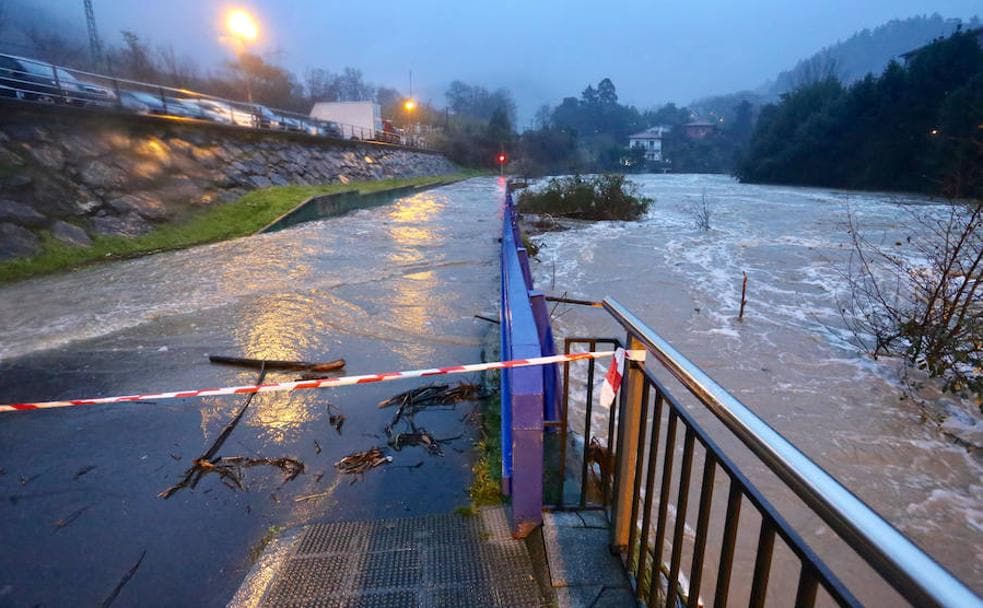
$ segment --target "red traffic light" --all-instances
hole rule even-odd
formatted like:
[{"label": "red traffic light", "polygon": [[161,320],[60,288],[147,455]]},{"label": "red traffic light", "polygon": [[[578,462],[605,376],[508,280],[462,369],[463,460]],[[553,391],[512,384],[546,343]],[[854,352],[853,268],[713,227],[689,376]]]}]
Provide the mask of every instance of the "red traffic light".
[{"label": "red traffic light", "polygon": [[502,154],[499,154],[497,159],[500,164],[505,164],[506,160],[506,156],[503,152]]}]

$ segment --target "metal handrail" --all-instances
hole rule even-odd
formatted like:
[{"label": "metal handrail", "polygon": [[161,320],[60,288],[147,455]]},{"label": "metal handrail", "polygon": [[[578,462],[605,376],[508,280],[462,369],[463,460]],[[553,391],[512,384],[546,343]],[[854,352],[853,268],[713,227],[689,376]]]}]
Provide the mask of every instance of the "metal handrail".
[{"label": "metal handrail", "polygon": [[895,589],[915,605],[957,607],[983,606],[981,598],[818,465],[673,347],[616,300],[608,298],[603,301],[604,309],[645,346],[671,375],[713,412],[715,416],[781,479]]}]

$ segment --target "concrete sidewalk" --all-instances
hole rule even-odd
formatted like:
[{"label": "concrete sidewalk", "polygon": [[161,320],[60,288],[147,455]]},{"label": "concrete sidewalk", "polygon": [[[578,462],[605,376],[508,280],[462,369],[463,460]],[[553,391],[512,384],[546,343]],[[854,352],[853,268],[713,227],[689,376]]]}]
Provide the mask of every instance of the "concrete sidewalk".
[{"label": "concrete sidewalk", "polygon": [[633,608],[637,605],[619,558],[611,554],[608,547],[609,537],[608,522],[602,510],[583,510],[545,513],[541,533],[527,540],[536,564],[545,565],[545,583],[554,605],[560,608]]}]

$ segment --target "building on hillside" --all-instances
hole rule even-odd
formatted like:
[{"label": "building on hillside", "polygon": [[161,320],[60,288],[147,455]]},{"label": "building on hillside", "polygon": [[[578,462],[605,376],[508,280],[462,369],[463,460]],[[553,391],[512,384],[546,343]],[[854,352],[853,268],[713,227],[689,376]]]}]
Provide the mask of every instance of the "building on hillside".
[{"label": "building on hillside", "polygon": [[690,139],[703,139],[715,133],[717,128],[717,125],[711,122],[700,120],[687,123],[682,126],[684,134]]},{"label": "building on hillside", "polygon": [[642,148],[645,152],[645,161],[661,162],[663,160],[662,149],[662,141],[664,134],[668,132],[668,127],[656,126],[637,133],[633,134],[628,137],[628,149]]}]

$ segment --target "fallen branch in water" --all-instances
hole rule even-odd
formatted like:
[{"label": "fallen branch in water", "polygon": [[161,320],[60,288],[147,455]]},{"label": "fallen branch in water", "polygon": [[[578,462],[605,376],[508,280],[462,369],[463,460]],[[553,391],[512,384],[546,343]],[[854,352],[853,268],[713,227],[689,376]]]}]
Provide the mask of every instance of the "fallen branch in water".
[{"label": "fallen branch in water", "polygon": [[286,483],[292,480],[305,470],[304,464],[299,460],[287,457],[277,458],[256,458],[237,456],[231,457],[221,457],[213,460],[203,459],[196,460],[182,481],[159,494],[161,498],[167,499],[179,490],[188,487],[195,487],[202,477],[210,473],[218,474],[228,488],[232,489],[245,489],[242,478],[242,469],[263,465],[273,466],[281,469],[286,475],[282,483]]},{"label": "fallen branch in water", "polygon": [[55,527],[55,532],[71,524],[80,517],[83,513],[89,509],[93,505],[86,505],[77,510],[65,517],[54,522],[52,522]]},{"label": "fallen branch in water", "polygon": [[326,403],[329,411],[329,416],[328,420],[330,425],[335,428],[336,432],[341,436],[342,427],[346,419],[339,408],[330,403]]},{"label": "fallen branch in water", "polygon": [[316,372],[324,372],[342,369],[346,363],[344,359],[340,359],[324,362],[289,361],[243,358],[215,355],[210,355],[209,359],[211,363],[270,370],[307,371]]},{"label": "fallen branch in water", "polygon": [[111,593],[101,605],[102,608],[108,608],[115,600],[123,588],[134,575],[141,564],[146,554],[146,550],[144,550],[137,561],[123,576]]},{"label": "fallen branch in water", "polygon": [[413,432],[405,433],[397,433],[390,436],[389,445],[398,451],[403,447],[410,446],[423,446],[431,455],[443,456],[441,445],[455,440],[461,438],[461,435],[440,439],[434,438],[427,430],[420,428],[414,428]]},{"label": "fallen branch in water", "polygon": [[[195,487],[202,476],[213,466],[212,459],[242,418],[256,393],[249,393],[242,407],[234,418],[226,425],[206,452],[193,461],[193,465],[187,469],[179,482],[158,494],[162,499],[167,499],[181,489],[188,487]],[[260,367],[260,371],[256,383],[261,385],[266,375],[265,364]]]},{"label": "fallen branch in water", "polygon": [[295,502],[303,502],[331,495],[333,493],[333,489],[328,491],[314,494],[299,496],[294,499]]},{"label": "fallen branch in water", "polygon": [[745,306],[747,302],[746,293],[747,289],[748,277],[746,270],[743,274],[743,278],[740,307],[738,319],[739,321],[743,321]]},{"label": "fallen branch in water", "polygon": [[392,457],[384,454],[381,449],[376,446],[368,450],[360,452],[354,452],[335,463],[335,467],[343,474],[360,475],[373,468],[392,462]]},{"label": "fallen branch in water", "polygon": [[380,409],[395,405],[419,407],[431,404],[447,405],[463,401],[474,400],[485,397],[478,384],[462,382],[453,387],[447,384],[431,384],[406,391],[384,400],[377,405]]}]

